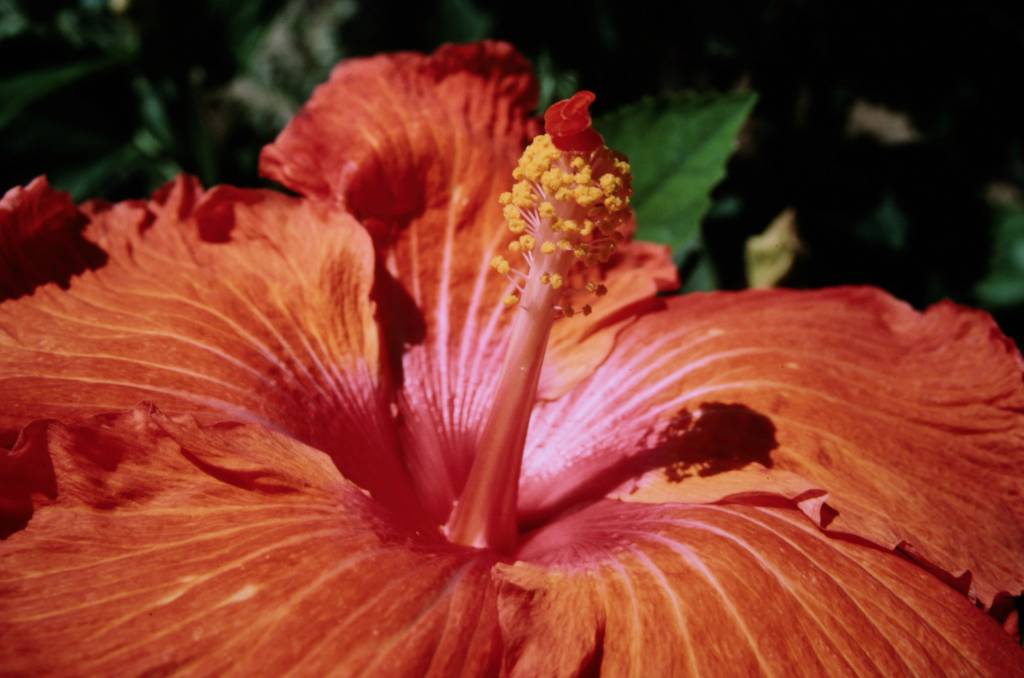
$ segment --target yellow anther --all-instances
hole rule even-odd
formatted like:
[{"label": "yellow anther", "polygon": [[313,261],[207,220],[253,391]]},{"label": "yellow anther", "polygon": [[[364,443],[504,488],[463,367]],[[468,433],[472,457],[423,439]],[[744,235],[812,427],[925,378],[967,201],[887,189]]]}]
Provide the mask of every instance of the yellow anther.
[{"label": "yellow anther", "polygon": [[[585,154],[557,149],[548,135],[539,135],[525,150],[513,173],[514,181],[510,191],[500,194],[499,201],[507,226],[514,235],[506,251],[523,255],[528,267],[538,266],[526,272],[526,280],[550,286],[551,296],[558,298],[555,308],[565,317],[594,312],[590,304],[583,304],[575,309],[567,303],[570,292],[582,291],[599,297],[608,293],[608,288],[597,282],[576,284],[570,281],[588,277],[587,272],[596,264],[607,261],[616,250],[616,244],[624,239],[630,223],[628,207],[631,190],[630,166],[621,155],[604,146]],[[496,256],[490,264],[499,273],[520,275],[504,257]],[[561,252],[571,253],[572,257],[557,256],[553,259],[535,259],[529,253],[557,255]],[[503,299],[506,306],[520,305],[520,294],[511,294]],[[542,272],[556,262],[558,273]]]},{"label": "yellow anther", "polygon": [[525,178],[536,183],[550,169],[552,164],[560,157],[561,153],[553,144],[548,135],[540,135],[527,147],[519,161],[516,171],[519,175],[513,174],[516,179]]},{"label": "yellow anther", "polygon": [[543,173],[539,179],[541,185],[548,194],[557,192],[562,185],[562,171],[557,168],[551,168]]},{"label": "yellow anther", "polygon": [[621,210],[625,205],[623,199],[613,195],[605,198],[604,203],[605,206],[609,211],[614,212]]},{"label": "yellow anther", "polygon": [[491,267],[495,269],[498,273],[503,275],[508,273],[510,269],[510,264],[502,255],[496,255],[490,262]]},{"label": "yellow anther", "polygon": [[602,175],[599,181],[601,187],[605,194],[609,195],[622,185],[621,178],[615,175],[608,173]]},{"label": "yellow anther", "polygon": [[573,192],[573,198],[577,204],[583,207],[588,207],[597,203],[604,197],[603,191],[596,186],[586,185],[586,186],[577,186]]}]

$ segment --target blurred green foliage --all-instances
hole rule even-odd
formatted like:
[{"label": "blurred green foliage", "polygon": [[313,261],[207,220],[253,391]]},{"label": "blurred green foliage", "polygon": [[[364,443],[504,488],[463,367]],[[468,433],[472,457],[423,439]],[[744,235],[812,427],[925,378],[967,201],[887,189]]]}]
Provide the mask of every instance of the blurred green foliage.
[{"label": "blurred green foliage", "polygon": [[737,133],[753,107],[757,97],[749,92],[729,95],[706,96],[678,95],[645,100],[621,108],[600,118],[596,124],[609,146],[627,154],[632,165],[635,196],[633,202],[638,224],[637,237],[671,245],[674,251],[682,253],[693,249],[699,237],[700,224],[711,205],[710,192],[725,175],[726,162],[735,149]]},{"label": "blurred green foliage", "polygon": [[[784,284],[802,286],[860,283],[880,285],[919,307],[944,297],[991,309],[1003,327],[1019,340],[1024,336],[1024,115],[1015,86],[1024,51],[1024,4],[991,2],[945,5],[882,2],[824,3],[790,1],[681,4],[667,21],[664,4],[607,0],[573,3],[442,0],[415,4],[388,0],[187,0],[171,3],[154,0],[0,0],[0,183],[11,187],[44,172],[77,199],[139,197],[180,171],[195,173],[205,182],[258,185],[257,155],[336,63],[343,58],[399,49],[431,50],[442,42],[495,37],[511,41],[533,60],[540,80],[541,107],[582,87],[598,92],[595,112],[607,137],[634,157],[641,233],[675,245],[690,288],[745,287],[744,244],[786,209],[792,208],[801,252]],[[738,147],[720,184],[723,164],[738,132]]]}]

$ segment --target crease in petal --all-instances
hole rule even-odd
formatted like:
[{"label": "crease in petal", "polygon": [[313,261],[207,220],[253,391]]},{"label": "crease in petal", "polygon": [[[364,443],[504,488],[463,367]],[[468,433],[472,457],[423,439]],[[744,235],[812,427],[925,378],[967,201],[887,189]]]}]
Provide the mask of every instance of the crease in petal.
[{"label": "crease in petal", "polygon": [[[13,673],[273,673],[295,670],[310,673],[443,675],[448,666],[463,666],[470,674],[487,672],[499,660],[495,595],[489,573],[493,560],[485,554],[449,546],[433,536],[405,531],[396,516],[341,476],[327,455],[259,426],[232,423],[203,426],[188,416],[169,417],[149,406],[71,423],[39,421],[26,428],[15,454],[28,447],[43,451],[55,470],[55,492],[35,493],[28,525],[0,542],[0,664]],[[0,465],[0,482],[8,481],[8,469]]]},{"label": "crease in petal", "polygon": [[1022,675],[1022,650],[989,618],[935,578],[893,552],[827,536],[793,508],[624,503],[605,501],[558,521],[535,534],[518,552],[519,563],[498,565],[500,621],[507,644],[504,668],[509,675],[575,675],[588,672],[616,675],[824,675],[839,674],[902,675],[943,674]]},{"label": "crease in petal", "polygon": [[521,513],[530,525],[590,488],[589,500],[608,493],[640,501],[715,501],[760,490],[765,480],[755,469],[795,475],[813,492],[802,497],[783,491],[829,532],[850,534],[888,549],[900,549],[988,607],[1001,594],[1018,595],[1024,588],[1024,534],[1020,485],[1024,472],[1024,397],[1019,354],[986,314],[943,303],[921,314],[875,289],[838,288],[816,292],[787,291],[696,294],[669,300],[665,311],[644,316],[622,333],[614,352],[588,381],[562,399],[541,405],[534,414],[521,483]]}]

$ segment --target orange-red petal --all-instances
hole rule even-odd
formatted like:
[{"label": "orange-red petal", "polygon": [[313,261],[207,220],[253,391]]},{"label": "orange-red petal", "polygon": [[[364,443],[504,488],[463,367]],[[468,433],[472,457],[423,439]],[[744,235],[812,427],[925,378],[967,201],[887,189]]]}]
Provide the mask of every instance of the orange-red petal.
[{"label": "orange-red petal", "polygon": [[505,668],[511,676],[571,676],[585,674],[648,676],[687,675],[1024,675],[1024,652],[992,620],[930,574],[894,554],[869,546],[827,536],[794,509],[740,506],[658,505],[601,502],[542,531],[519,553],[525,562],[498,566],[500,619],[505,640]]},{"label": "orange-red petal", "polygon": [[1024,400],[1020,356],[987,315],[943,303],[922,314],[874,289],[841,288],[817,292],[783,291],[699,294],[670,300],[666,311],[648,315],[623,332],[614,352],[589,381],[560,400],[538,407],[528,445],[520,499],[525,515],[535,517],[648,472],[634,496],[631,482],[617,488],[619,495],[642,501],[703,501],[750,494],[775,484],[752,470],[762,467],[795,476],[784,493],[829,531],[850,533],[888,549],[898,548],[943,574],[988,606],[1001,591],[1017,596],[1024,588],[1024,527],[1021,490],[1024,473]]},{"label": "orange-red petal", "polygon": [[73,275],[102,264],[104,260],[103,252],[81,236],[85,219],[72,203],[68,194],[51,189],[45,177],[38,177],[24,187],[11,188],[0,200],[0,302],[29,293],[39,286],[51,282],[66,286]]},{"label": "orange-red petal", "polygon": [[[378,282],[380,309],[400,391],[401,420],[405,453],[421,497],[436,522],[444,521],[467,476],[484,415],[492,404],[510,317],[501,301],[512,288],[488,266],[495,254],[504,252],[511,235],[505,229],[498,198],[512,183],[511,172],[528,139],[540,130],[531,115],[537,88],[528,63],[506,43],[486,42],[470,45],[447,45],[430,55],[407,53],[344,61],[261,157],[261,172],[310,198],[345,207],[371,230],[386,272]],[[593,304],[598,311],[590,319],[555,329],[542,380],[541,397],[555,397],[592,372],[611,348],[616,333],[662,288],[674,285],[675,276],[667,251],[640,247],[625,254],[622,265],[609,273],[609,295]],[[645,267],[624,271],[641,260]]]},{"label": "orange-red petal", "polygon": [[145,399],[172,413],[189,413],[207,419],[258,422],[329,452],[349,478],[394,503],[409,501],[408,485],[396,451],[387,391],[381,376],[378,337],[371,294],[374,266],[373,248],[367,233],[347,215],[272,192],[219,188],[203,193],[194,181],[183,177],[148,201],[89,206],[88,236],[107,250],[110,260],[104,268],[77,277],[67,291],[48,285],[30,297],[0,305],[0,388],[3,394],[0,429],[10,435],[32,419],[88,414],[130,407]]},{"label": "orange-red petal", "polygon": [[394,517],[341,476],[326,455],[258,426],[229,424],[201,427],[186,418],[170,418],[147,407],[72,424],[39,421],[26,428],[14,452],[50,461],[53,482],[35,486],[35,511],[27,527],[0,541],[0,657],[3,672],[20,675],[163,675],[168,673],[274,675],[292,671],[306,675],[452,675],[460,669],[477,676],[495,669],[500,653],[491,557],[397,529]]}]

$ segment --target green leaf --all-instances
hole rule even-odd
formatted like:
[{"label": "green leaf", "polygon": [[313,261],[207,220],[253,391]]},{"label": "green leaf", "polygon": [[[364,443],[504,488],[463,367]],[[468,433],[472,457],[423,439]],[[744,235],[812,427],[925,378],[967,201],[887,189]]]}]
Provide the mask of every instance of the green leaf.
[{"label": "green leaf", "polygon": [[1004,308],[1024,303],[1024,209],[1017,207],[1004,207],[998,209],[995,216],[993,235],[993,254],[990,273],[975,287],[975,292],[982,305],[991,308]]},{"label": "green leaf", "polygon": [[637,238],[668,244],[679,254],[696,246],[701,221],[711,205],[710,192],[725,175],[726,163],[735,147],[737,133],[756,102],[756,95],[750,92],[707,96],[685,94],[657,99],[646,99],[600,118],[596,125],[610,147],[625,153],[629,158],[633,173],[633,202],[638,224]]},{"label": "green leaf", "polygon": [[115,58],[105,58],[97,60],[35,70],[0,81],[0,129],[12,122],[21,112],[34,102],[62,88],[110,67],[122,60]]}]

